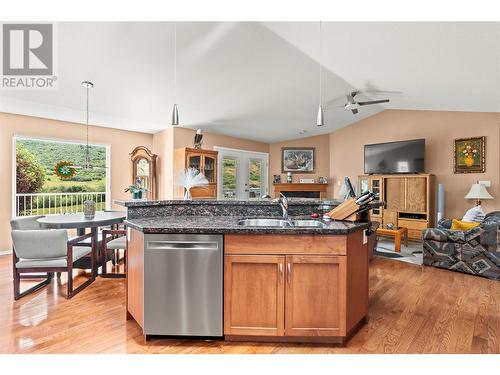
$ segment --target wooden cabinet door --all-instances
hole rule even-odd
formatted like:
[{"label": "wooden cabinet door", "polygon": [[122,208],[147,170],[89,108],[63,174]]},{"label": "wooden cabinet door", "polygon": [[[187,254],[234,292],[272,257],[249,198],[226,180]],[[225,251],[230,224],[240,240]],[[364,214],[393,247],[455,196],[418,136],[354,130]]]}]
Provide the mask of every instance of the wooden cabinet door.
[{"label": "wooden cabinet door", "polygon": [[224,271],[224,335],[281,336],[284,332],[284,268],[285,256],[247,255],[225,255]]},{"label": "wooden cabinet door", "polygon": [[285,336],[328,336],[345,335],[346,293],[346,269],[345,256],[308,256],[292,255],[286,257],[285,328]]},{"label": "wooden cabinet door", "polygon": [[394,211],[405,211],[405,178],[397,177],[389,177],[385,178],[384,185],[385,194],[384,194],[386,205],[386,209]]},{"label": "wooden cabinet door", "polygon": [[427,203],[427,179],[424,177],[408,177],[406,183],[407,187],[406,204],[406,211],[411,212],[426,212],[427,210],[426,201]]}]

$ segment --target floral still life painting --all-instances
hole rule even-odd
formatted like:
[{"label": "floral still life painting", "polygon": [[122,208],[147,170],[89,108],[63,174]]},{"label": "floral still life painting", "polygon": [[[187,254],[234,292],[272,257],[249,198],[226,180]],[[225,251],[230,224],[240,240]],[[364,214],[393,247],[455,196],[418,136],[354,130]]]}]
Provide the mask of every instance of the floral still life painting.
[{"label": "floral still life painting", "polygon": [[463,138],[454,140],[454,173],[485,173],[485,137],[476,137],[474,138]]}]

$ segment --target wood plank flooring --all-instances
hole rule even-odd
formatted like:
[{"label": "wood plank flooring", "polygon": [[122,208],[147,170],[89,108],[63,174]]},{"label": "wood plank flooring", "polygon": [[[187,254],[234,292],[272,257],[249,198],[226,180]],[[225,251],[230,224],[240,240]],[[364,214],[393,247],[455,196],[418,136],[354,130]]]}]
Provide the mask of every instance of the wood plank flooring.
[{"label": "wood plank flooring", "polygon": [[376,257],[370,265],[370,285],[369,322],[343,347],[331,345],[239,343],[158,339],[145,343],[139,326],[133,321],[125,321],[125,281],[121,279],[103,279],[99,277],[92,285],[69,301],[64,298],[65,278],[60,281],[54,280],[50,286],[17,301],[13,301],[11,256],[0,256],[0,353],[354,353],[500,353],[500,283],[459,273],[395,261]]}]

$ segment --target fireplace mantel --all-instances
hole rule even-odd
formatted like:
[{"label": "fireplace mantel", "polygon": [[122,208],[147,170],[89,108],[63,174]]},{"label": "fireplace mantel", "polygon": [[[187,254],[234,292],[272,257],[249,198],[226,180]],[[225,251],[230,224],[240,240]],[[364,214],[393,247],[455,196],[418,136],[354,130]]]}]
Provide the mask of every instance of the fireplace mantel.
[{"label": "fireplace mantel", "polygon": [[279,194],[282,193],[286,196],[298,197],[301,192],[305,193],[303,197],[308,197],[312,198],[312,196],[305,196],[316,193],[318,195],[317,198],[327,198],[327,190],[328,184],[322,183],[276,183],[274,185],[275,197],[279,197]]}]

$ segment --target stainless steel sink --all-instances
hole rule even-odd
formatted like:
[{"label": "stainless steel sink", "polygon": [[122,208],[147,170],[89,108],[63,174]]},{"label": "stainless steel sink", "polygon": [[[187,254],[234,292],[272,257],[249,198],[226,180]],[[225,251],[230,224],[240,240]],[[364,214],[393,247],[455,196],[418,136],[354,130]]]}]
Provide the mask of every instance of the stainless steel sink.
[{"label": "stainless steel sink", "polygon": [[294,220],[293,219],[292,224],[294,227],[305,228],[309,227],[310,228],[322,228],[326,227],[326,224],[320,221],[316,220]]},{"label": "stainless steel sink", "polygon": [[265,218],[261,219],[248,219],[240,220],[237,225],[252,227],[283,227],[290,226],[292,225],[288,222],[284,220],[276,219],[268,219]]},{"label": "stainless steel sink", "polygon": [[327,225],[321,221],[315,220],[294,220],[288,221],[277,219],[257,218],[259,219],[246,219],[238,221],[238,225],[249,227],[286,227],[309,228],[323,228]]}]

